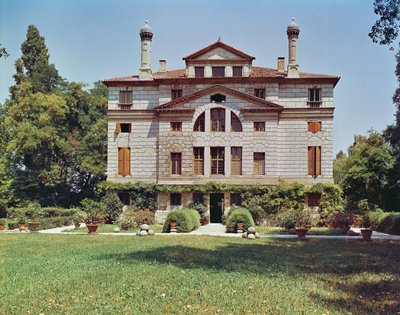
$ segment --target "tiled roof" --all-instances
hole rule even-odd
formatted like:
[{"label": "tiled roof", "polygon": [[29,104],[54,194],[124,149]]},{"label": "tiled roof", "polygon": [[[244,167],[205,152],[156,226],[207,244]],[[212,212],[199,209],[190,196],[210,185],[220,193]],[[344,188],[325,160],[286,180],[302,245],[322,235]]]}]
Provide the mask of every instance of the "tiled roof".
[{"label": "tiled roof", "polygon": [[[288,72],[279,72],[275,69],[271,68],[253,66],[250,74],[250,78],[286,78]],[[182,79],[186,78],[186,69],[178,69],[162,72],[157,72],[153,73],[153,80],[164,79]],[[316,74],[310,73],[300,72],[300,79],[340,79],[340,77],[334,75]],[[139,79],[138,75],[132,76],[109,78],[103,81],[105,82],[121,82],[144,81]],[[207,79],[206,77],[201,79]],[[151,80],[145,80],[150,82]]]}]

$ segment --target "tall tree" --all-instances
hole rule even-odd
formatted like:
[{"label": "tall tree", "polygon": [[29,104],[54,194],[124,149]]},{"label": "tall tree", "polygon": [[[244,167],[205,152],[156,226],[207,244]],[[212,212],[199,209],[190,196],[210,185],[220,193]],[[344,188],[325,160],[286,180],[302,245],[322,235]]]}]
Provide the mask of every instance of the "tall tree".
[{"label": "tall tree", "polygon": [[0,45],[0,59],[3,58],[7,58],[9,55],[6,49],[7,48],[1,47],[1,43]]}]

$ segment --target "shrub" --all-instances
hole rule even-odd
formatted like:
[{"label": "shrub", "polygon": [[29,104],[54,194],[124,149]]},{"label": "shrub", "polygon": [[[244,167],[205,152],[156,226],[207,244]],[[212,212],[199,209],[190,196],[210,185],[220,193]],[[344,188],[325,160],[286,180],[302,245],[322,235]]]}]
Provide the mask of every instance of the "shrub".
[{"label": "shrub", "polygon": [[5,226],[7,222],[7,220],[3,218],[0,218],[0,225],[1,225]]},{"label": "shrub", "polygon": [[101,223],[106,221],[108,217],[105,211],[105,205],[101,201],[97,201],[90,199],[86,198],[81,201],[81,205],[82,209],[87,215],[86,222],[89,223],[96,223],[100,222]]},{"label": "shrub", "polygon": [[8,228],[9,230],[13,230],[17,228],[17,226],[18,226],[16,221],[12,221],[8,220]]},{"label": "shrub", "polygon": [[191,209],[195,209],[194,210],[198,211],[199,214],[202,219],[207,217],[206,216],[205,214],[207,211],[207,207],[204,205],[200,203],[191,203],[187,206]]},{"label": "shrub", "polygon": [[295,210],[291,208],[285,208],[280,211],[275,217],[279,225],[284,228],[288,230],[295,227],[296,225],[297,217],[296,210]]},{"label": "shrub", "polygon": [[102,203],[104,204],[105,212],[108,216],[108,221],[109,219],[110,223],[116,221],[121,213],[122,213],[123,204],[116,193],[114,192],[110,192],[112,193],[107,193],[102,199]]},{"label": "shrub", "polygon": [[236,232],[236,224],[239,222],[244,224],[244,229],[246,230],[250,227],[255,225],[254,222],[253,218],[248,210],[244,208],[238,208],[232,211],[231,211],[227,218],[226,231],[229,232]]},{"label": "shrub", "polygon": [[49,229],[53,228],[66,226],[71,225],[74,223],[74,216],[59,216],[61,217],[56,217],[40,218],[37,220],[39,223],[39,228],[42,229]]},{"label": "shrub", "polygon": [[140,226],[145,219],[147,219],[148,223],[150,225],[155,223],[155,219],[154,214],[151,210],[145,209],[147,210],[136,210],[132,209],[124,212],[120,215],[116,221],[116,222],[120,227],[123,225],[127,226],[129,228],[135,228]]},{"label": "shrub", "polygon": [[170,226],[171,221],[175,220],[177,223],[177,232],[183,233],[192,231],[196,229],[200,226],[200,214],[196,210],[188,208],[181,208],[172,211],[169,213],[163,227],[163,232],[169,232]]},{"label": "shrub", "polygon": [[67,216],[71,216],[78,212],[80,208],[72,208],[66,209],[68,208],[50,207],[41,208],[36,204],[30,204],[25,207],[13,208],[9,208],[7,211],[7,217],[13,219],[24,216],[29,219],[42,218],[54,217]]},{"label": "shrub", "polygon": [[386,213],[386,215],[378,225],[376,229],[377,231],[390,234],[400,235],[400,213]]}]

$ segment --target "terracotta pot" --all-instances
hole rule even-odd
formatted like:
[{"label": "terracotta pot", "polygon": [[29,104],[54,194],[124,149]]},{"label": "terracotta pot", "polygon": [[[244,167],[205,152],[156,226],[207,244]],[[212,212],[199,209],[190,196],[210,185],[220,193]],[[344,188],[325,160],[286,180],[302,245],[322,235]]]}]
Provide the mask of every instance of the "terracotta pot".
[{"label": "terracotta pot", "polygon": [[0,225],[0,231],[4,230],[5,228],[5,226],[4,225]]},{"label": "terracotta pot", "polygon": [[206,219],[204,219],[201,221],[202,225],[206,225],[210,222]]},{"label": "terracotta pot", "polygon": [[148,224],[149,220],[146,218],[144,218],[141,223],[144,224]]},{"label": "terracotta pot", "polygon": [[311,229],[312,225],[305,225],[305,227],[307,230]]},{"label": "terracotta pot", "polygon": [[308,229],[304,228],[296,228],[295,230],[297,235],[299,239],[304,239],[308,231]]},{"label": "terracotta pot", "polygon": [[371,237],[373,232],[373,230],[369,228],[362,228],[361,231],[362,236],[364,241],[371,241]]},{"label": "terracotta pot", "polygon": [[100,224],[94,223],[87,223],[86,225],[88,229],[89,232],[87,233],[92,234],[97,234],[97,232],[96,232],[99,225]]},{"label": "terracotta pot", "polygon": [[76,229],[79,229],[80,227],[80,223],[74,223]]},{"label": "terracotta pot", "polygon": [[129,225],[125,224],[122,224],[121,226],[121,230],[126,231],[129,229]]},{"label": "terracotta pot", "polygon": [[23,231],[25,231],[26,227],[26,225],[24,224],[18,224],[18,228],[20,232]]},{"label": "terracotta pot", "polygon": [[37,232],[39,229],[39,222],[30,222],[29,221],[28,226],[29,231],[33,232]]},{"label": "terracotta pot", "polygon": [[237,230],[243,230],[244,228],[244,223],[239,223],[238,221],[237,226]]}]

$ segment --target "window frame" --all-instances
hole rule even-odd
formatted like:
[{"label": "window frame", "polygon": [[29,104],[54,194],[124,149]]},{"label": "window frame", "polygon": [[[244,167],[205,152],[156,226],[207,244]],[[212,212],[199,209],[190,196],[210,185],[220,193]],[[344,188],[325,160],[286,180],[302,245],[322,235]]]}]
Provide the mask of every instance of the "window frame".
[{"label": "window frame", "polygon": [[205,70],[204,66],[195,66],[194,69],[195,73],[195,77],[198,78],[204,78],[204,74]]},{"label": "window frame", "polygon": [[121,108],[126,107],[131,107],[133,103],[133,91],[129,90],[119,90],[119,98],[118,103]]},{"label": "window frame", "polygon": [[[225,147],[210,147],[210,174],[213,175],[225,175]],[[213,172],[213,162],[217,163],[216,164],[215,166],[216,172],[216,173]],[[217,154],[216,155],[214,154],[215,157],[213,157],[213,153],[214,150],[217,150]],[[219,151],[220,149],[222,151],[222,155],[220,157]],[[220,166],[222,166],[222,172],[220,172]]]},{"label": "window frame", "polygon": [[118,171],[118,175],[123,177],[132,175],[131,174],[131,148],[129,147],[118,147]]},{"label": "window frame", "polygon": [[[194,124],[193,129],[194,132],[205,132],[205,112],[204,112],[198,116]],[[198,130],[199,129],[201,130]]]},{"label": "window frame", "polygon": [[179,98],[183,96],[183,90],[181,89],[171,89],[171,100],[174,100]]},{"label": "window frame", "polygon": [[[253,152],[253,174],[256,175],[264,175],[266,174],[265,167],[265,152]],[[262,159],[259,158],[261,155]],[[257,155],[257,160],[256,158]]]},{"label": "window frame", "polygon": [[323,175],[322,174],[322,169],[321,165],[322,157],[322,153],[321,146],[308,146],[308,175],[311,176],[315,177]]},{"label": "window frame", "polygon": [[[254,121],[253,124],[253,131],[256,132],[265,132],[266,126],[265,121]],[[261,125],[261,129],[260,127]]]},{"label": "window frame", "polygon": [[[205,165],[204,152],[205,152],[204,147],[193,147],[193,174],[196,175],[204,175],[204,163]],[[201,172],[199,172],[199,170],[201,167]]]},{"label": "window frame", "polygon": [[181,206],[182,204],[182,198],[181,193],[170,193],[170,206]]},{"label": "window frame", "polygon": [[[226,110],[223,108],[211,108],[210,111],[210,128],[212,132],[225,132],[226,127],[225,129]],[[222,115],[220,114],[215,114],[218,113],[223,113]]]},{"label": "window frame", "polygon": [[225,66],[212,66],[212,77],[215,78],[224,78],[225,76]]},{"label": "window frame", "polygon": [[243,77],[243,66],[232,66],[232,76],[235,77]]},{"label": "window frame", "polygon": [[180,152],[171,152],[170,155],[170,175],[182,175],[182,153]]},{"label": "window frame", "polygon": [[[243,132],[243,127],[241,122],[238,116],[232,111],[231,112],[231,132]],[[239,128],[235,128],[236,125]]]},{"label": "window frame", "polygon": [[231,147],[231,175],[234,176],[238,176],[242,175],[242,168],[243,160],[242,155],[243,157],[242,147]]},{"label": "window frame", "polygon": [[[232,193],[231,191],[230,196],[230,206],[232,207],[233,205],[240,206],[238,207],[242,206],[242,203],[243,201],[240,193]],[[238,201],[239,199],[239,202],[234,202],[237,201]]]},{"label": "window frame", "polygon": [[173,132],[182,132],[182,122],[175,121],[171,121],[173,122],[170,122],[170,131]]},{"label": "window frame", "polygon": [[321,132],[322,128],[322,122],[320,121],[309,121],[308,124],[308,132],[316,133],[317,132]]},{"label": "window frame", "polygon": [[265,99],[266,95],[266,89],[264,88],[255,88],[254,91],[254,96],[255,96],[259,98]]},{"label": "window frame", "polygon": [[[131,133],[131,125],[133,124],[129,123],[119,123],[120,127],[120,133]],[[127,127],[128,128],[127,130],[129,131],[123,131],[124,127],[123,129],[123,126]]]},{"label": "window frame", "polygon": [[309,88],[308,91],[307,105],[313,108],[321,107],[322,101],[322,89],[317,87],[313,87],[315,88]]}]

